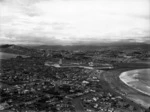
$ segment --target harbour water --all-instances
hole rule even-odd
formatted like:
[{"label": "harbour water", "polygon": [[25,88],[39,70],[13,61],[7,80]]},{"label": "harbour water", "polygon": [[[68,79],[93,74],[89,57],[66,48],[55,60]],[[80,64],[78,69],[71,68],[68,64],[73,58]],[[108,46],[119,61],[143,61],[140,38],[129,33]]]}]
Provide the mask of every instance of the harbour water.
[{"label": "harbour water", "polygon": [[0,52],[0,59],[5,59],[16,58],[18,56],[26,57],[28,56],[14,54],[10,53],[8,53]]}]

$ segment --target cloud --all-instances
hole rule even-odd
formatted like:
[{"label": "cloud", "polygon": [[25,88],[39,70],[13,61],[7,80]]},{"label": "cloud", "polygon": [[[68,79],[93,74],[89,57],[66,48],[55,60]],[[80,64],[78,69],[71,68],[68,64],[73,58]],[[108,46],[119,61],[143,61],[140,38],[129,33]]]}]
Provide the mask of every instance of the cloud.
[{"label": "cloud", "polygon": [[131,1],[123,0],[116,0],[112,1],[108,0],[70,0],[72,1],[66,0],[7,0],[0,0],[1,19],[0,36],[0,40],[4,40],[5,43],[9,42],[18,43],[26,43],[31,42],[29,43],[54,44],[61,44],[66,45],[64,44],[85,43],[90,43],[106,41],[110,42],[115,41],[122,39],[130,39],[147,41],[147,39],[143,37],[150,37],[149,31],[150,27],[149,23],[150,21],[149,17],[150,17],[149,9],[148,0],[129,0]]}]

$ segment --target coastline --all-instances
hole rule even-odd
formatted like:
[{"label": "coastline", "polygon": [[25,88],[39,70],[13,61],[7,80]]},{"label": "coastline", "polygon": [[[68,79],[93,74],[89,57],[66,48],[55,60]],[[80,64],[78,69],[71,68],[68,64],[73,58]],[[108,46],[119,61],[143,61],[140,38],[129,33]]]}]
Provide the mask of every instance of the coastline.
[{"label": "coastline", "polygon": [[[138,104],[147,109],[150,107],[150,97],[149,93],[144,92],[137,88],[132,85],[127,83],[126,81],[122,80],[121,76],[122,74],[122,78],[123,76],[124,74],[130,71],[145,70],[145,69],[148,70],[146,69],[150,70],[149,68],[144,68],[140,69],[142,68],[136,69],[138,68],[134,69],[130,70],[130,69],[126,71],[120,72],[120,74],[118,74],[118,81],[119,79],[121,83],[122,81],[122,84],[126,85],[126,87],[122,85],[123,89],[125,87],[127,91],[126,90],[127,94],[124,96],[128,99],[129,99],[137,104]],[[136,81],[135,81],[136,83],[138,82]],[[132,76],[134,76],[133,74]],[[120,89],[122,89],[121,87]]]},{"label": "coastline", "polygon": [[120,64],[120,66],[117,66],[116,69],[111,70],[103,73],[102,75],[101,73],[100,79],[105,80],[108,85],[110,89],[111,90],[115,93],[120,95],[129,102],[138,108],[139,107],[143,107],[141,108],[148,109],[150,106],[150,96],[147,95],[131,87],[126,84],[119,78],[120,74],[127,71],[143,69],[147,69],[148,68],[149,70],[150,66],[149,65],[141,63],[129,63],[127,64]]},{"label": "coastline", "polygon": [[[138,84],[139,79],[136,79],[134,78],[140,74],[134,73],[136,74],[128,74],[128,72],[135,72],[141,70],[145,70],[143,69],[137,69],[135,70],[127,71],[120,74],[119,77],[121,81],[130,87],[131,87],[142,93],[147,95],[150,96],[150,93],[145,91],[143,91],[138,88],[134,85],[131,83],[137,82]],[[145,86],[145,88],[150,89],[149,86]],[[148,70],[150,70],[149,68]]]}]

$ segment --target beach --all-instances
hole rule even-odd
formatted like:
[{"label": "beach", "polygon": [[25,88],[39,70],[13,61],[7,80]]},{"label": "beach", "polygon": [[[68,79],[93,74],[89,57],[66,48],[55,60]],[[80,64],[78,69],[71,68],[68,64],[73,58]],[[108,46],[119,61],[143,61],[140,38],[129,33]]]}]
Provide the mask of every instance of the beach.
[{"label": "beach", "polygon": [[127,85],[145,94],[150,96],[150,76],[149,72],[150,74],[150,69],[138,69],[134,70],[128,71],[121,73],[121,75],[119,77],[121,81],[122,81]]}]

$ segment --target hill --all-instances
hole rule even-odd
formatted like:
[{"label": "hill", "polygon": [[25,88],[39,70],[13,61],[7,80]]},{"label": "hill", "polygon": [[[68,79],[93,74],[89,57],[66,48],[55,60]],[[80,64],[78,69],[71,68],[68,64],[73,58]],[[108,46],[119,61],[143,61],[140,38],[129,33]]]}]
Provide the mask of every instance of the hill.
[{"label": "hill", "polygon": [[29,55],[27,56],[33,55],[37,55],[39,53],[40,55],[40,52],[38,50],[31,48],[21,46],[9,44],[4,44],[6,45],[0,45],[0,52],[10,53],[14,54],[23,55]]}]

